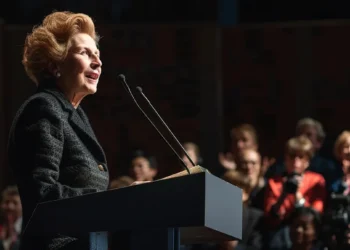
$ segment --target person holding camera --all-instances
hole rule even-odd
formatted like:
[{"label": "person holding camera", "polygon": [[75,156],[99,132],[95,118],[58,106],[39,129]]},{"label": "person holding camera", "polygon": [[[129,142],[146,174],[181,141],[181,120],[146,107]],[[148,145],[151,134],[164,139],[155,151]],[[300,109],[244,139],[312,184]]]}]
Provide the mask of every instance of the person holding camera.
[{"label": "person holding camera", "polygon": [[[270,242],[272,236],[279,232],[285,235],[284,230],[289,223],[289,217],[296,208],[301,207],[311,207],[322,214],[324,208],[324,204],[326,199],[326,187],[324,178],[320,174],[310,171],[306,171],[313,156],[313,146],[311,141],[305,136],[298,136],[287,140],[285,151],[285,170],[284,174],[273,177],[268,180],[265,196],[264,208],[266,223],[270,228],[271,233],[268,237]],[[290,236],[281,236],[286,238],[278,241],[288,241]]]}]

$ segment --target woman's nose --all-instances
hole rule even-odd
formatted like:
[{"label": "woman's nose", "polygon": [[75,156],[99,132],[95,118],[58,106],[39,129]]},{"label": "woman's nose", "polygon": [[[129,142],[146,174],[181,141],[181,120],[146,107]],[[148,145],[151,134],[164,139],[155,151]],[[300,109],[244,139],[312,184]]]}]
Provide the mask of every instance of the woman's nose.
[{"label": "woman's nose", "polygon": [[92,68],[95,69],[102,66],[102,62],[100,58],[96,56],[92,62],[91,65]]}]

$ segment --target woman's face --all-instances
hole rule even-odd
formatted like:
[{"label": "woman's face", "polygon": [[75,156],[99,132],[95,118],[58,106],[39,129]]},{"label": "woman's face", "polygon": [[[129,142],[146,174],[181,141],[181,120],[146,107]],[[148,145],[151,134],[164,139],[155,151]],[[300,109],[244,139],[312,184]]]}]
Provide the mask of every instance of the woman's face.
[{"label": "woman's face", "polygon": [[[192,149],[187,149],[187,150],[188,155],[197,166],[198,163],[198,159],[196,154],[194,150]],[[186,156],[187,155],[183,155],[182,159],[188,168],[194,167],[193,166],[190,161]]]},{"label": "woman's face", "polygon": [[155,169],[150,166],[150,162],[144,157],[137,157],[132,160],[130,172],[131,176],[137,181],[152,181],[157,173],[156,169]]},{"label": "woman's face", "polygon": [[312,215],[302,215],[298,217],[292,222],[292,223],[290,227],[290,234],[291,240],[293,244],[302,245],[307,245],[312,244],[313,241],[317,238],[315,224],[314,226],[313,219],[314,219]]},{"label": "woman's face", "polygon": [[350,137],[346,138],[346,139],[342,145],[340,149],[340,154],[341,160],[350,160]]},{"label": "woman's face", "polygon": [[298,174],[301,174],[308,168],[310,161],[309,157],[301,152],[297,152],[294,154],[288,154],[288,152],[285,156],[285,162],[286,170],[288,173],[292,173],[294,172]]},{"label": "woman's face", "polygon": [[100,59],[100,53],[93,38],[87,34],[80,33],[73,36],[70,41],[70,45],[67,56],[63,63],[58,65],[58,70],[61,75],[58,79],[58,84],[63,85],[64,89],[68,89],[74,93],[74,96],[78,96],[83,97],[89,94],[94,94],[97,90],[97,86],[101,73],[101,69],[102,63]]}]

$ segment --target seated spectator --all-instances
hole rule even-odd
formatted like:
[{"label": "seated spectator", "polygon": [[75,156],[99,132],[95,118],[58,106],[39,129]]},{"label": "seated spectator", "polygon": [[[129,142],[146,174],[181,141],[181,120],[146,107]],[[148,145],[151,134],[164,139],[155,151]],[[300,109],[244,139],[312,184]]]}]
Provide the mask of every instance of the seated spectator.
[{"label": "seated spectator", "polygon": [[149,156],[148,154],[141,150],[136,150],[138,151],[134,151],[131,157],[130,164],[130,176],[136,181],[153,181],[155,178],[157,174],[157,167],[155,158],[153,156]]},{"label": "seated spectator", "polygon": [[236,241],[224,242],[220,244],[220,249],[246,249],[255,250],[261,249],[262,245],[261,227],[262,225],[263,211],[249,206],[249,197],[251,192],[253,188],[252,183],[249,177],[238,171],[231,170],[224,173],[223,179],[232,184],[242,189],[243,214],[242,235],[242,241]]},{"label": "seated spectator", "polygon": [[285,152],[285,165],[286,167],[284,175],[278,175],[270,179],[269,179],[265,195],[265,201],[264,208],[265,214],[268,220],[268,224],[273,228],[278,228],[284,224],[296,207],[304,206],[307,207],[311,207],[321,213],[323,212],[326,195],[325,180],[320,174],[306,170],[308,167],[313,154],[313,147],[311,141],[304,136],[300,136],[292,138],[287,142]]},{"label": "seated spectator", "polygon": [[338,137],[335,143],[334,148],[334,152],[336,159],[340,162],[342,171],[343,172],[343,176],[338,178],[334,183],[332,183],[330,190],[331,193],[339,194],[350,195],[350,131],[343,131]]},{"label": "seated spectator", "polygon": [[20,238],[22,227],[22,207],[20,198],[18,190],[16,186],[9,186],[2,192],[1,203],[1,215],[2,219],[0,227],[0,249],[9,250],[15,250],[19,249]]},{"label": "seated spectator", "polygon": [[253,188],[250,193],[249,201],[249,205],[256,208],[263,210],[264,206],[265,181],[265,179],[261,175],[261,158],[260,154],[256,150],[250,149],[246,149],[241,151],[237,158],[237,166],[236,170],[243,173],[244,175],[248,177],[250,181]]},{"label": "seated spectator", "polygon": [[300,207],[295,210],[291,216],[291,223],[289,227],[290,229],[290,237],[292,245],[290,250],[321,250],[323,245],[320,241],[319,234],[320,236],[321,222],[320,213],[309,207]]},{"label": "seated spectator", "polygon": [[[183,146],[186,151],[188,155],[192,160],[195,165],[202,165],[202,159],[200,153],[199,146],[196,144],[192,142],[187,142],[183,144]],[[185,163],[188,168],[194,167],[190,161],[186,156],[184,153],[182,156],[182,159]]]}]

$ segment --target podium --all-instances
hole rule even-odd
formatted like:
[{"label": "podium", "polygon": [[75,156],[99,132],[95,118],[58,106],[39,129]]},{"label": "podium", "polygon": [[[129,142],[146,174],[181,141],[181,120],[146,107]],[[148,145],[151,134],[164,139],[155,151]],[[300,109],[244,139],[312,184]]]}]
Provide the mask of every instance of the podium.
[{"label": "podium", "polygon": [[114,232],[114,234],[128,235],[129,244],[127,248],[131,250],[147,249],[158,250],[178,250],[182,244],[190,244],[241,239],[242,233],[242,191],[237,187],[207,172],[202,172],[194,174],[136,185],[123,188],[88,194],[76,197],[40,203],[38,204],[24,233],[28,236],[43,235],[50,233],[70,234],[81,233],[90,233],[90,249],[107,250],[107,232]]}]

